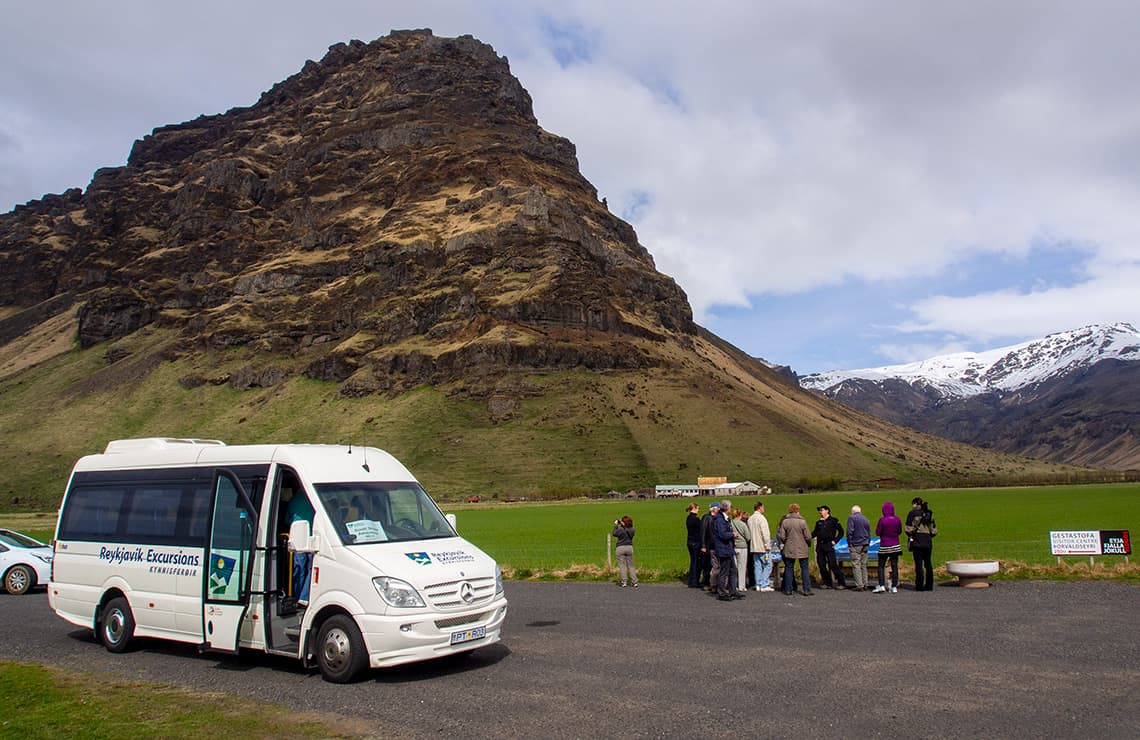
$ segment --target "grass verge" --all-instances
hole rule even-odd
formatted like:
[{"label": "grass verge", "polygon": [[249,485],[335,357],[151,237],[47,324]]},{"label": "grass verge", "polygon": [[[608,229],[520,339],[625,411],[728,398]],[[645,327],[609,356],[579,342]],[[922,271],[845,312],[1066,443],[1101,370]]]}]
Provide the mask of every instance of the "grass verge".
[{"label": "grass verge", "polygon": [[168,685],[121,681],[95,674],[67,672],[44,666],[2,661],[0,665],[0,706],[5,707],[0,723],[0,736],[26,738],[78,738],[157,737],[207,740],[221,735],[254,739],[301,738],[357,738],[367,736],[365,731],[339,719],[299,714],[287,709],[252,702],[244,703],[230,695],[196,692]]}]

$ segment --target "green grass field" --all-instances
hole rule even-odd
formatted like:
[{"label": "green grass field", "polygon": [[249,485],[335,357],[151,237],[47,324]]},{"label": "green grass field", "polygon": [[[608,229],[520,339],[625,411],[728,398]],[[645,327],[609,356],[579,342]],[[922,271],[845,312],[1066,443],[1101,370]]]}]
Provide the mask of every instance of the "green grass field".
[{"label": "green grass field", "polygon": [[[766,512],[772,529],[792,501],[798,502],[810,527],[815,523],[817,506],[826,503],[845,524],[852,504],[859,504],[874,526],[884,501],[893,500],[898,514],[904,519],[914,495],[923,497],[934,511],[939,531],[934,548],[935,565],[951,559],[998,558],[1008,573],[1019,565],[1056,566],[1056,558],[1050,554],[1049,530],[1120,529],[1140,532],[1140,485],[1134,484],[1018,488],[802,494],[765,496]],[[519,577],[541,576],[595,578],[606,563],[607,541],[615,517],[630,515],[636,524],[635,561],[648,580],[676,580],[688,569],[683,510],[692,499],[577,501],[554,504],[477,504],[442,507],[456,514],[459,532],[500,561],[505,571]],[[1123,557],[1098,557],[1107,575],[1113,575]],[[733,504],[750,512],[758,496],[733,500]],[[1056,573],[1031,568],[1026,575],[1064,575],[1063,568]],[[1065,558],[1070,565],[1088,567],[1088,558]],[[696,499],[703,515],[711,499]],[[1133,568],[1123,570],[1139,579]]]}]

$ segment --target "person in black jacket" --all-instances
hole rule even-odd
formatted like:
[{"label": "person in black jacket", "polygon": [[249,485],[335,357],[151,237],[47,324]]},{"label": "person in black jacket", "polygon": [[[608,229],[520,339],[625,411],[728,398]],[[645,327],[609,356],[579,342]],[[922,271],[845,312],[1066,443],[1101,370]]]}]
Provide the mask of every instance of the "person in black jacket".
[{"label": "person in black jacket", "polygon": [[916,496],[912,501],[912,508],[906,517],[905,529],[908,539],[908,546],[914,558],[915,568],[915,591],[933,591],[932,541],[937,532],[935,521],[927,502]]},{"label": "person in black jacket", "polygon": [[696,503],[690,503],[687,509],[686,525],[687,545],[689,556],[689,567],[687,583],[688,587],[693,588],[700,587],[701,567],[701,520],[698,515],[699,507]]},{"label": "person in black jacket", "polygon": [[834,551],[835,544],[844,537],[844,529],[839,519],[831,515],[829,506],[823,505],[816,508],[821,518],[815,524],[812,534],[816,541],[817,566],[819,570],[823,588],[830,589],[834,588],[845,589],[846,585]]},{"label": "person in black jacket", "polygon": [[709,511],[702,517],[700,526],[701,542],[701,575],[698,586],[714,592],[715,583],[719,570],[719,562],[715,556],[712,535],[712,523],[715,517],[719,515],[719,502],[714,501],[710,505]]}]

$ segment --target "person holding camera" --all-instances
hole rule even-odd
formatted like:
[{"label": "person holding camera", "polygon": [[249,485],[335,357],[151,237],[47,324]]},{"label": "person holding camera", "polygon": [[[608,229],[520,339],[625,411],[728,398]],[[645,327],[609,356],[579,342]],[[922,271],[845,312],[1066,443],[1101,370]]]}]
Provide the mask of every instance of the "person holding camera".
[{"label": "person holding camera", "polygon": [[908,546],[913,555],[915,566],[915,591],[932,591],[934,586],[932,558],[933,537],[938,533],[932,512],[927,502],[916,496],[912,501],[912,510],[908,513],[905,525],[905,531],[908,537]]},{"label": "person holding camera", "polygon": [[620,586],[624,588],[631,582],[634,588],[638,588],[638,581],[633,559],[633,540],[635,532],[632,520],[628,515],[614,521],[612,535],[616,540],[615,553],[617,557],[620,579]]}]

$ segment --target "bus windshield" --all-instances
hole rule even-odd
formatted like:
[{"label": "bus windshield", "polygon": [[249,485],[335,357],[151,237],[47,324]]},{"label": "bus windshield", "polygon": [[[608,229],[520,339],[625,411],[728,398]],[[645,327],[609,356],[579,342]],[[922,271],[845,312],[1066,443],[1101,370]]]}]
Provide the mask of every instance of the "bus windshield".
[{"label": "bus windshield", "polygon": [[443,514],[422,488],[416,483],[386,483],[350,482],[315,484],[315,489],[325,510],[335,525],[338,535],[344,544],[353,545],[453,537],[458,536]]}]

